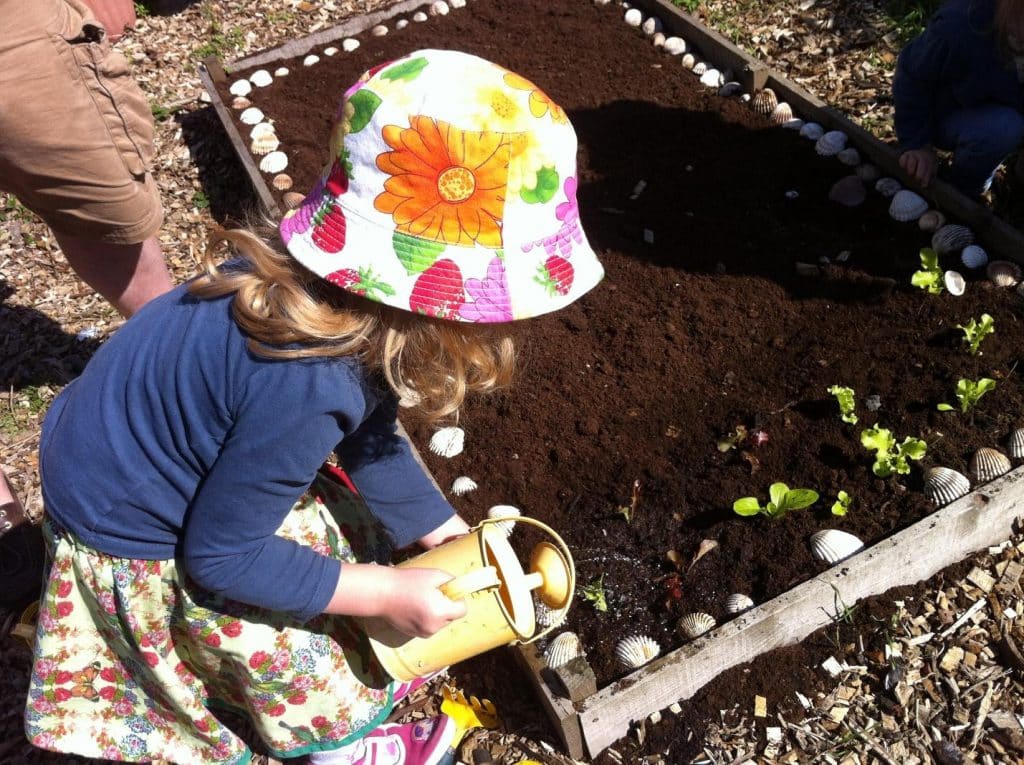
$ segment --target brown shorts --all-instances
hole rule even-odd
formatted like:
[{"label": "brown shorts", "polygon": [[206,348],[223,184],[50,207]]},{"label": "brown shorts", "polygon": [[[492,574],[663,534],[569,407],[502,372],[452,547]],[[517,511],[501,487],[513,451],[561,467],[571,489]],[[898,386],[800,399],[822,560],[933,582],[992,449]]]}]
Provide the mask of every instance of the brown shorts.
[{"label": "brown shorts", "polygon": [[0,190],[13,193],[23,204],[41,217],[57,233],[121,244],[140,243],[160,229],[162,213],[158,190],[148,168],[153,156],[153,122],[149,103],[130,74],[125,57],[114,51],[86,5],[79,0],[0,0],[0,155]]}]

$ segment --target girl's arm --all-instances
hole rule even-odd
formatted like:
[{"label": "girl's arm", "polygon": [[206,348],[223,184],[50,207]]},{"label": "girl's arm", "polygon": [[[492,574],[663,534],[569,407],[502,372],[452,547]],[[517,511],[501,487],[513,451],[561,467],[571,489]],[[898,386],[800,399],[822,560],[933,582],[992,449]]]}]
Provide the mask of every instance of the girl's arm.
[{"label": "girl's arm", "polygon": [[457,514],[451,517],[436,529],[418,540],[419,544],[425,548],[430,549],[452,538],[463,535],[469,531],[469,525]]}]

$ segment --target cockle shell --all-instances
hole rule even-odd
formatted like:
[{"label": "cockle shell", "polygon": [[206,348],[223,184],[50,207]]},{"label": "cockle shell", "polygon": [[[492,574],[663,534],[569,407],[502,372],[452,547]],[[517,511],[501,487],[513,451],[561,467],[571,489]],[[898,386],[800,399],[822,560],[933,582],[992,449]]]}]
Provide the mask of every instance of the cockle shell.
[{"label": "cockle shell", "polygon": [[869,163],[862,163],[855,168],[855,173],[866,183],[872,183],[878,180],[880,176],[880,171],[876,165]]},{"label": "cockle shell", "polygon": [[742,91],[742,84],[736,81],[730,81],[723,84],[719,90],[717,95],[724,97],[730,97]]},{"label": "cockle shell", "polygon": [[866,198],[867,192],[860,178],[855,175],[850,175],[842,178],[833,185],[829,192],[829,199],[833,201],[848,207],[854,207],[863,203]]},{"label": "cockle shell", "polygon": [[441,16],[448,15],[450,8],[445,0],[437,0],[429,6],[428,12],[432,16]]},{"label": "cockle shell", "polygon": [[534,596],[534,606],[536,622],[543,627],[548,627],[559,626],[565,621],[569,607],[565,607],[558,609],[553,609],[546,604],[541,598]]},{"label": "cockle shell", "polygon": [[[342,50],[349,53],[354,51],[360,47],[360,40],[353,38],[347,38],[342,41]],[[447,8],[447,5],[444,6]]]},{"label": "cockle shell", "polygon": [[[370,31],[372,36],[377,37],[382,37],[387,35],[389,31],[388,26],[381,24],[371,27]],[[456,7],[453,2],[453,7]]]},{"label": "cockle shell", "polygon": [[782,123],[781,122],[781,127],[788,129],[799,131],[804,125],[804,120],[794,117]]},{"label": "cockle shell", "polygon": [[942,256],[957,253],[965,247],[974,243],[974,235],[968,227],[957,224],[947,224],[942,226],[934,232],[931,241],[932,248],[938,255]]},{"label": "cockle shell", "polygon": [[409,25],[409,20],[403,18],[395,22],[395,30],[401,30],[405,28]]},{"label": "cockle shell", "polygon": [[1011,433],[1008,440],[1008,451],[1010,456],[1016,459],[1024,458],[1024,428],[1018,428]]},{"label": "cockle shell", "polygon": [[847,136],[843,131],[833,130],[825,133],[816,141],[815,148],[818,154],[822,156],[833,156],[837,154],[846,147],[847,140]]},{"label": "cockle shell", "polygon": [[428,18],[427,14],[421,11],[418,11],[413,14],[412,18],[413,22],[420,23],[427,22]]},{"label": "cockle shell", "polygon": [[230,93],[235,96],[248,96],[252,90],[252,83],[245,79],[234,81],[229,89]]},{"label": "cockle shell", "polygon": [[691,53],[685,53],[680,59],[682,67],[688,70],[692,70],[697,62],[696,57]]},{"label": "cockle shell", "polygon": [[584,655],[579,637],[574,632],[564,632],[552,639],[544,652],[545,659],[549,667],[558,668],[579,657]]},{"label": "cockle shell", "polygon": [[651,41],[654,47],[659,49],[664,47],[665,39],[665,35],[660,31],[651,35]]},{"label": "cockle shell", "polygon": [[890,217],[900,222],[916,221],[922,214],[928,210],[929,204],[927,200],[911,190],[903,189],[893,195],[889,210]]},{"label": "cockle shell", "polygon": [[331,57],[335,56],[338,52],[338,48],[333,46],[325,48],[323,52],[325,56]]},{"label": "cockle shell", "polygon": [[816,141],[824,135],[824,129],[820,124],[813,122],[807,122],[800,128],[800,136],[812,140]]},{"label": "cockle shell", "polygon": [[860,164],[861,158],[857,149],[852,147],[847,147],[836,153],[836,158],[843,164],[849,166],[854,167]]},{"label": "cockle shell", "polygon": [[248,125],[255,125],[261,123],[263,120],[265,115],[258,107],[250,107],[242,111],[239,117],[240,121]]},{"label": "cockle shell", "polygon": [[660,651],[660,646],[654,639],[647,636],[638,636],[634,635],[623,639],[617,645],[615,649],[615,656],[622,665],[629,669],[639,668],[659,655]]},{"label": "cockle shell", "polygon": [[779,102],[770,115],[770,121],[776,125],[781,125],[793,119],[793,115],[792,110],[789,104],[785,102]]},{"label": "cockle shell", "polygon": [[985,250],[977,245],[968,245],[962,250],[960,258],[963,265],[970,269],[977,269],[985,266],[988,262],[988,256]]},{"label": "cockle shell", "polygon": [[863,548],[864,544],[859,538],[849,533],[834,529],[826,529],[814,533],[810,538],[809,543],[812,555],[818,561],[832,565],[851,556]]},{"label": "cockle shell", "polygon": [[265,136],[276,136],[276,130],[273,124],[269,122],[261,122],[261,123],[254,125],[250,132],[250,137],[252,140],[256,140]]},{"label": "cockle shell", "polygon": [[467,476],[460,476],[454,479],[450,489],[451,493],[457,496],[460,496],[475,490],[478,488],[477,483],[471,478]]},{"label": "cockle shell", "polygon": [[272,184],[275,189],[282,191],[286,191],[292,187],[293,183],[293,179],[288,175],[283,173],[275,176],[272,180]]},{"label": "cockle shell", "polygon": [[638,9],[634,8],[630,8],[624,15],[624,20],[627,25],[634,27],[640,27],[643,20],[642,12]]},{"label": "cockle shell", "polygon": [[1008,472],[1012,466],[1010,460],[1002,453],[994,448],[982,447],[977,450],[971,458],[970,471],[978,483],[986,483]]},{"label": "cockle shell", "polygon": [[232,108],[239,110],[244,110],[251,106],[251,101],[243,96],[236,96],[232,101]]},{"label": "cockle shell", "polygon": [[708,69],[708,65],[703,61],[699,61],[695,63],[691,71],[696,75],[699,76],[703,75]]},{"label": "cockle shell", "polygon": [[966,280],[960,273],[954,270],[949,270],[944,272],[944,284],[947,290],[951,295],[960,296],[964,294],[966,287]]},{"label": "cockle shell", "polygon": [[684,39],[676,36],[666,38],[663,45],[663,50],[670,55],[681,55],[686,52],[687,45]]},{"label": "cockle shell", "polygon": [[280,142],[274,131],[267,133],[262,133],[253,139],[250,145],[250,149],[252,153],[258,156],[266,155],[278,149]]},{"label": "cockle shell", "polygon": [[683,616],[678,623],[678,629],[683,636],[690,639],[694,639],[704,634],[712,629],[716,626],[716,620],[710,615],[703,612],[694,612]]},{"label": "cockle shell", "polygon": [[429,448],[432,452],[441,456],[450,458],[456,456],[462,452],[464,447],[465,431],[461,428],[457,426],[442,427],[434,433],[429,442]]},{"label": "cockle shell", "polygon": [[[521,514],[520,510],[514,506],[508,505],[494,505],[487,512],[487,517],[491,519],[511,519],[519,517]],[[515,520],[503,520],[493,525],[503,532],[506,536],[510,536],[515,526]]]},{"label": "cockle shell", "polygon": [[926,212],[918,220],[919,229],[927,233],[932,233],[944,225],[946,221],[945,215],[941,211],[932,209]]},{"label": "cockle shell", "polygon": [[250,82],[257,87],[267,87],[272,83],[273,78],[269,71],[261,69],[252,73],[249,78]]},{"label": "cockle shell", "polygon": [[320,58],[315,54],[308,54],[303,60],[303,65],[307,67],[312,66],[319,62]]},{"label": "cockle shell", "polygon": [[944,506],[963,496],[969,492],[971,487],[969,479],[958,471],[943,467],[932,467],[925,472],[924,493],[930,499],[936,502],[939,507]]},{"label": "cockle shell", "polygon": [[1017,284],[1021,279],[1022,274],[1021,269],[1016,263],[1009,261],[993,261],[988,264],[986,272],[989,279],[995,284],[1000,287],[1011,287]]},{"label": "cockle shell", "polygon": [[708,68],[700,75],[699,82],[709,88],[717,88],[724,84],[724,79],[720,71],[714,68]]},{"label": "cockle shell", "polygon": [[283,77],[289,75],[290,71],[287,67],[283,67],[283,66],[276,69],[274,73],[275,77]]},{"label": "cockle shell", "polygon": [[288,166],[288,157],[283,151],[272,151],[264,156],[259,165],[260,170],[265,173],[274,174],[282,172]]},{"label": "cockle shell", "polygon": [[777,97],[774,91],[770,88],[765,88],[756,92],[753,96],[751,102],[751,107],[756,113],[769,118],[778,105]]},{"label": "cockle shell", "polygon": [[292,210],[297,208],[305,201],[305,195],[298,192],[288,192],[283,195],[282,200],[288,210]]},{"label": "cockle shell", "polygon": [[641,29],[646,36],[650,37],[662,31],[663,27],[662,21],[658,17],[652,16],[643,21],[641,25]]},{"label": "cockle shell", "polygon": [[735,593],[727,596],[724,606],[726,613],[733,614],[739,614],[751,608],[755,605],[753,600],[747,595],[740,593]]},{"label": "cockle shell", "polygon": [[902,189],[902,185],[896,179],[889,177],[881,177],[875,183],[875,190],[884,197],[892,197]]},{"label": "cockle shell", "polygon": [[452,9],[460,9],[466,7],[467,0],[449,0],[449,4]]}]

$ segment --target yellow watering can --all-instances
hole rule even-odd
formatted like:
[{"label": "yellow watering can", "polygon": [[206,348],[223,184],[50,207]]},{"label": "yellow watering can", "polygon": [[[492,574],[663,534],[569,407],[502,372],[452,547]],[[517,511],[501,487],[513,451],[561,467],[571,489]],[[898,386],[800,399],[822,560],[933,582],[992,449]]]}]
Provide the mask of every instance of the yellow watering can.
[{"label": "yellow watering can", "polygon": [[383,618],[368,618],[363,621],[371,646],[384,669],[396,680],[410,681],[501,645],[531,642],[549,634],[554,625],[537,634],[532,590],[537,590],[539,598],[552,610],[564,609],[570,605],[575,586],[575,573],[571,555],[563,540],[548,526],[532,518],[517,516],[514,521],[537,527],[552,537],[555,542],[540,542],[532,549],[528,572],[524,571],[503,530],[496,524],[509,523],[509,519],[485,519],[466,534],[401,563],[397,567],[433,568],[445,571],[454,577],[440,588],[452,600],[465,599],[467,606],[466,616],[453,621],[428,638],[411,637],[396,630]]}]

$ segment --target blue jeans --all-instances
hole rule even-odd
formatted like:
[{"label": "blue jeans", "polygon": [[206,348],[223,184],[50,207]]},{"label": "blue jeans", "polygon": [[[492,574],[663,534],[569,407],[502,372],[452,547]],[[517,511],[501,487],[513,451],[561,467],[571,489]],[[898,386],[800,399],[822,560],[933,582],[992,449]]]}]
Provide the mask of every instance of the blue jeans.
[{"label": "blue jeans", "polygon": [[1017,109],[1002,105],[991,104],[956,111],[939,120],[937,127],[936,147],[954,152],[949,180],[968,196],[977,197],[989,188],[994,172],[1007,157],[1019,148],[1024,140],[1024,115]]}]

